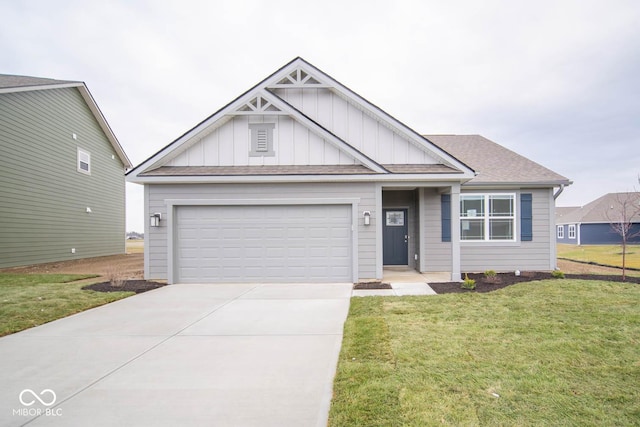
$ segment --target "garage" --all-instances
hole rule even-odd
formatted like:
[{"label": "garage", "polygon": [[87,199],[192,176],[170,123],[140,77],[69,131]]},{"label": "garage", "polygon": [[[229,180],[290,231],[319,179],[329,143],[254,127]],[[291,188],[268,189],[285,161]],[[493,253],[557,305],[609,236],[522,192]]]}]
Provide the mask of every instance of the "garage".
[{"label": "garage", "polygon": [[315,205],[244,205],[222,206],[176,206],[176,234],[175,239],[176,283],[263,283],[292,282],[308,283],[331,282],[352,282],[352,205]]}]

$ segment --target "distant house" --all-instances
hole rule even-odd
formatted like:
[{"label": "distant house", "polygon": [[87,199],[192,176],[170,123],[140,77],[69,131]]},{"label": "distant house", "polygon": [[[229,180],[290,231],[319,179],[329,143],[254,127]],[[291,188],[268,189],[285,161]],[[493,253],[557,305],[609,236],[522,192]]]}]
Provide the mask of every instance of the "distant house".
[{"label": "distant house", "polygon": [[124,253],[125,249],[125,187],[124,172],[131,167],[130,162],[84,83],[13,75],[0,75],[0,267],[24,265]]},{"label": "distant house", "polygon": [[[614,231],[611,226],[612,219],[619,213],[621,208],[619,200],[634,200],[636,208],[640,200],[640,193],[609,193],[581,207],[556,207],[556,239],[558,243],[581,245],[608,244],[621,244],[621,236]],[[640,214],[632,218],[633,224],[632,233],[640,232]],[[631,243],[640,243],[640,235],[630,240]]]},{"label": "distant house", "polygon": [[423,272],[449,272],[453,280],[459,280],[463,271],[553,270],[556,265],[554,226],[554,189],[571,184],[570,180],[479,135],[422,136],[303,59],[297,57],[128,173],[128,181],[145,185],[145,277],[167,279],[170,283],[245,282],[351,282],[383,278],[384,267],[402,267]]}]

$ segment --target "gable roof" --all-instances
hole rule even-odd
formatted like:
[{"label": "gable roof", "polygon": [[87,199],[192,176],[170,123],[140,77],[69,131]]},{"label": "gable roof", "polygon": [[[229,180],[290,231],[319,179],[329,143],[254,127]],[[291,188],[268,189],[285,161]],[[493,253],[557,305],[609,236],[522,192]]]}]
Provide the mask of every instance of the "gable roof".
[{"label": "gable roof", "polygon": [[548,186],[567,185],[572,184],[570,180],[502,146],[479,135],[424,135],[427,139],[467,164],[476,172],[476,177],[464,184],[466,186],[497,185],[543,185]]},{"label": "gable roof", "polygon": [[74,81],[68,81],[27,76],[0,74],[0,94],[9,93],[44,90],[71,88],[77,88],[96,120],[120,159],[126,168],[130,169],[132,165],[123,149],[84,82]]},{"label": "gable roof", "polygon": [[556,224],[586,223],[610,223],[622,207],[620,202],[628,200],[635,204],[632,206],[628,206],[627,212],[630,217],[635,211],[636,215],[632,218],[632,222],[640,222],[640,192],[622,192],[618,193],[609,193],[604,195],[581,207],[572,208],[569,212],[557,208],[556,213]]},{"label": "gable roof", "polygon": [[[458,159],[430,142],[414,131],[298,56],[272,74],[140,164],[127,174],[129,181],[136,182],[149,181],[143,178],[162,175],[166,177],[173,171],[179,174],[185,173],[184,169],[168,169],[168,162],[197,142],[197,139],[221,126],[233,116],[251,114],[287,115],[366,168],[369,173],[391,176],[397,173],[408,174],[408,170],[396,173],[397,169],[385,167],[378,160],[370,157],[275,93],[276,89],[304,87],[323,88],[331,91],[352,105],[355,105],[367,115],[374,118],[403,137],[411,144],[438,160],[442,167],[438,172],[456,175],[456,179],[467,180],[473,177],[473,170]],[[295,168],[301,175],[314,174],[322,174],[322,168],[311,169]],[[416,175],[434,172],[415,167],[410,173]],[[202,177],[207,176],[207,169],[202,169],[198,172],[191,168],[190,174],[197,174]],[[231,170],[226,167],[230,175],[242,175],[242,169]],[[265,173],[278,174],[273,168],[261,168]],[[214,176],[216,171],[208,168],[209,176]],[[248,166],[237,166],[244,169]]]}]

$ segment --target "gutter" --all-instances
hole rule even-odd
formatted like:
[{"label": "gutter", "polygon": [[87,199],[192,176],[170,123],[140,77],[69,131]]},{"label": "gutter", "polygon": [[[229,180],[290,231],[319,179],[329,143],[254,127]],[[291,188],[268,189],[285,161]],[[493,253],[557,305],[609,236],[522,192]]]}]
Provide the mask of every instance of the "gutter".
[{"label": "gutter", "polygon": [[561,183],[559,188],[553,196],[553,199],[556,200],[561,194],[564,190],[565,185]]}]

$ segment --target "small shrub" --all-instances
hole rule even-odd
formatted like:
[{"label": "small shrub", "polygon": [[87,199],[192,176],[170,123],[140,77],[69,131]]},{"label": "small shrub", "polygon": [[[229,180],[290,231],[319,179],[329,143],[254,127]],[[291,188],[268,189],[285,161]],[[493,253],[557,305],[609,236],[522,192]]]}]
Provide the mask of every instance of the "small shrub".
[{"label": "small shrub", "polygon": [[487,270],[484,272],[485,282],[487,283],[496,284],[501,282],[500,278],[494,270]]},{"label": "small shrub", "polygon": [[563,279],[565,278],[565,274],[562,271],[558,270],[554,270],[551,274],[553,278],[559,279]]},{"label": "small shrub", "polygon": [[497,273],[493,270],[486,270],[484,273],[485,278],[489,279],[497,276]]},{"label": "small shrub", "polygon": [[466,273],[465,272],[465,277],[463,282],[461,286],[464,289],[470,290],[474,290],[476,287],[476,283],[474,279],[470,279]]},{"label": "small shrub", "polygon": [[119,288],[124,286],[125,279],[124,278],[124,274],[121,269],[115,266],[110,266],[107,270],[105,275],[107,280],[111,285],[113,287]]}]

